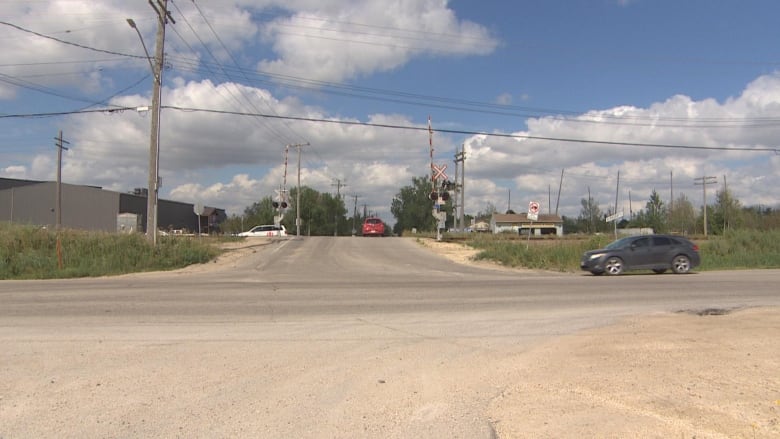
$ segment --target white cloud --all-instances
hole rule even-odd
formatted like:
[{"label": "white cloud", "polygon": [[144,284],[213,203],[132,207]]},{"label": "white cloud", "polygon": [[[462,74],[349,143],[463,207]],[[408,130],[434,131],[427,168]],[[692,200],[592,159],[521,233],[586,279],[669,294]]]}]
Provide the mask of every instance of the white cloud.
[{"label": "white cloud", "polygon": [[[311,105],[302,98],[284,97],[272,87],[249,86],[240,73],[226,79],[209,57],[212,80],[200,78],[206,54],[193,54],[186,43],[195,43],[189,24],[220,61],[231,59],[221,45],[226,45],[241,66],[256,66],[269,72],[339,82],[397,69],[418,58],[476,56],[492,53],[499,42],[484,27],[458,17],[445,0],[423,0],[414,2],[281,0],[241,0],[200,5],[219,37],[219,41],[191,3],[178,4],[176,30],[165,43],[175,69],[166,72],[163,105],[340,121],[424,128],[426,123],[419,114],[373,112],[364,116],[344,117],[337,110]],[[359,202],[386,216],[393,195],[413,177],[427,174],[430,163],[427,132],[350,124],[300,121],[165,109],[162,115],[161,171],[164,181],[162,196],[226,208],[232,214],[272,193],[282,183],[284,146],[291,143],[310,142],[302,151],[302,183],[321,191],[335,192],[334,178],[348,183],[343,193],[360,195]],[[780,156],[771,153],[647,147],[477,135],[464,139],[436,132],[436,163],[447,163],[449,176],[454,178],[452,158],[456,145],[466,145],[467,211],[474,213],[489,202],[504,209],[511,191],[512,206],[526,206],[529,199],[547,201],[550,187],[554,203],[561,170],[565,170],[560,212],[577,216],[580,200],[590,192],[604,206],[614,203],[617,172],[621,171],[621,201],[631,195],[634,207],[643,206],[654,187],[666,197],[672,172],[677,193],[686,192],[692,200],[699,196],[692,179],[703,175],[726,176],[730,189],[745,204],[778,204],[775,188],[780,186]],[[776,148],[780,137],[780,74],[757,77],[738,95],[724,101],[675,95],[643,108],[634,106],[594,109],[574,118],[539,117],[518,125],[514,134],[533,137],[715,147]],[[150,113],[127,112],[106,114],[85,114],[62,119],[71,148],[64,156],[63,177],[65,182],[98,185],[123,192],[148,185]],[[133,17],[151,49],[157,21],[148,3],[107,0],[95,3],[53,0],[46,2],[2,2],[0,12],[20,26],[75,43],[137,55],[142,53],[137,35],[123,20]],[[35,83],[54,87],[66,85],[84,92],[114,90],[112,70],[149,71],[144,59],[108,64],[99,60],[103,55],[0,25],[5,63],[4,75],[35,78]],[[7,177],[52,180],[57,166],[51,155],[32,154],[5,165],[0,174]],[[130,107],[150,105],[149,95],[127,94],[113,98],[112,104]],[[0,85],[0,98],[12,104],[17,88]],[[295,155],[288,160],[288,188],[294,182]],[[528,96],[498,95],[498,103],[508,104]],[[445,126],[452,121],[441,120],[434,125]],[[246,48],[257,49],[255,57]]]},{"label": "white cloud", "polygon": [[264,26],[263,36],[270,41],[278,58],[271,60],[263,60],[257,65],[260,71],[336,82],[395,69],[419,56],[450,56],[483,55],[493,51],[498,43],[485,28],[474,23],[458,19],[445,0],[429,0],[406,2],[388,2],[380,0],[317,3],[315,7],[301,2],[292,2],[287,5],[292,15],[277,18]]}]

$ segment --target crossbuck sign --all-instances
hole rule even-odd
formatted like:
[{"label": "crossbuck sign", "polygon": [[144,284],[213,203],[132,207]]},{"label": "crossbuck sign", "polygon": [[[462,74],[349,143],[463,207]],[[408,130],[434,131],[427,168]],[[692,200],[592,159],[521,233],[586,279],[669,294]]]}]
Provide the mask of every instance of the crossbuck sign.
[{"label": "crossbuck sign", "polygon": [[446,168],[447,170],[447,166],[448,165],[444,164],[440,166],[434,165],[432,165],[432,171],[434,172],[434,176],[433,179],[436,180],[446,180],[448,179],[446,174],[445,173]]}]

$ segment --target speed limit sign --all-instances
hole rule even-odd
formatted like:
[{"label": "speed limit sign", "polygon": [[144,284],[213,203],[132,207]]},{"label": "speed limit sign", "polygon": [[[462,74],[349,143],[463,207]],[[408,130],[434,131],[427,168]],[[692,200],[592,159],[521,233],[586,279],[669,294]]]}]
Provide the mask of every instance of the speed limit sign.
[{"label": "speed limit sign", "polygon": [[539,203],[535,201],[531,201],[529,204],[528,212],[527,217],[532,220],[537,220],[539,211]]}]

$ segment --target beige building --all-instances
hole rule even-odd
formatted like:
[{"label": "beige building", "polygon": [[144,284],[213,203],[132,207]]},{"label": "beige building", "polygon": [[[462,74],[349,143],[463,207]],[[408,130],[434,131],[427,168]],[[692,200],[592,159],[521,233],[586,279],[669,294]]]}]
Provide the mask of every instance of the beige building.
[{"label": "beige building", "polygon": [[531,236],[551,235],[563,236],[563,221],[558,215],[548,214],[538,214],[537,221],[532,221],[528,219],[526,214],[504,214],[494,213],[491,219],[490,228],[493,233],[511,233],[525,235],[531,234]]}]

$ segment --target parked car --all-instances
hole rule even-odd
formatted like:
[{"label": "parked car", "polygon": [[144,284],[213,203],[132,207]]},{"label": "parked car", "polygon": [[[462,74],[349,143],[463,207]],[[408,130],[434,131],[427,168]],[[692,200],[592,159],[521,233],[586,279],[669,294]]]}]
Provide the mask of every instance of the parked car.
[{"label": "parked car", "polygon": [[247,231],[239,233],[238,236],[243,237],[282,237],[287,236],[286,227],[283,225],[278,226],[274,225],[260,225],[254,227]]},{"label": "parked car", "polygon": [[686,238],[670,235],[647,235],[626,237],[615,241],[609,244],[604,248],[585,252],[581,260],[581,269],[590,272],[595,275],[606,273],[610,275],[617,275],[629,270],[651,270],[659,275],[670,269],[675,273],[683,274],[700,265],[701,260],[698,246]]},{"label": "parked car", "polygon": [[362,228],[362,236],[383,236],[385,232],[384,224],[380,218],[376,217],[369,217],[365,219]]}]

